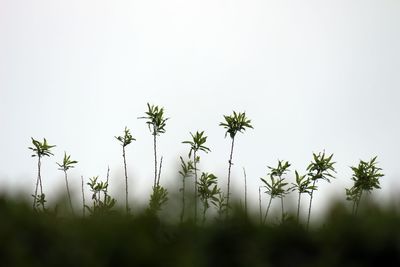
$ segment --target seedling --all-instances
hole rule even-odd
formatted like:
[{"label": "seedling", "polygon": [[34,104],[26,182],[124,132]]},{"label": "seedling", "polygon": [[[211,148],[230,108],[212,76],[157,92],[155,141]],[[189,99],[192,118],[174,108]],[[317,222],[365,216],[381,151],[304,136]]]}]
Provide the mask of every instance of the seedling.
[{"label": "seedling", "polygon": [[114,207],[116,203],[115,199],[108,195],[108,181],[106,182],[98,181],[99,176],[95,176],[97,177],[90,178],[90,182],[86,183],[88,184],[92,193],[92,197],[93,203],[92,207],[85,205],[85,207],[89,212],[91,216],[108,214],[112,212],[112,208]]},{"label": "seedling", "polygon": [[309,227],[310,218],[313,196],[313,194],[316,189],[316,182],[319,180],[325,180],[330,183],[330,178],[336,178],[330,173],[335,171],[333,166],[336,162],[332,162],[333,153],[328,157],[325,156],[325,152],[317,154],[313,153],[313,160],[307,168],[308,175],[312,182],[312,186],[311,190],[309,207],[307,223],[307,230]]},{"label": "seedling", "polygon": [[311,197],[311,194],[312,190],[316,190],[318,188],[315,186],[313,186],[312,187],[310,178],[305,175],[301,175],[296,171],[295,170],[296,182],[297,183],[292,183],[293,187],[291,188],[294,192],[295,190],[298,192],[298,196],[297,215],[296,219],[298,223],[299,221],[299,216],[301,199],[301,195],[305,193],[309,194]]},{"label": "seedling", "polygon": [[[38,173],[34,195],[32,195],[34,200],[33,201],[33,208],[37,210],[37,207],[36,203],[38,200],[41,205],[43,210],[45,210],[45,205],[44,207],[45,200],[45,196],[43,193],[42,181],[41,176],[41,158],[45,156],[50,156],[54,154],[51,152],[51,148],[55,147],[55,145],[50,145],[48,144],[46,139],[44,138],[43,142],[38,141],[31,137],[33,146],[35,147],[27,147],[35,153],[30,156],[34,157],[38,157]],[[40,184],[40,195],[38,198],[37,190],[38,192],[38,187]]]},{"label": "seedling", "polygon": [[130,144],[131,144],[132,141],[136,141],[136,139],[132,137],[132,136],[129,129],[126,127],[125,127],[123,136],[115,136],[116,139],[121,143],[122,149],[122,153],[124,166],[125,182],[125,190],[126,204],[126,213],[129,214],[130,210],[128,203],[128,180],[127,167],[126,160],[125,147]]},{"label": "seedling", "polygon": [[149,211],[154,214],[161,210],[163,204],[165,204],[168,200],[168,190],[163,187],[159,185],[158,185],[154,188],[153,189],[153,193],[151,196],[149,206]]},{"label": "seedling", "polygon": [[182,191],[182,208],[180,216],[180,221],[182,224],[183,220],[185,211],[185,198],[186,178],[190,177],[193,173],[194,169],[194,163],[191,161],[185,162],[182,157],[180,157],[181,165],[181,169],[179,172],[182,178],[182,186],[179,190],[181,193]]},{"label": "seedling", "polygon": [[66,154],[66,152],[64,152],[64,157],[62,163],[57,163],[58,167],[59,165],[59,170],[63,171],[64,173],[65,178],[66,186],[68,197],[69,202],[72,213],[73,215],[74,213],[74,211],[71,198],[68,181],[67,172],[69,169],[74,168],[74,165],[78,163],[77,161],[73,160],[71,160],[71,156]]},{"label": "seedling", "polygon": [[267,190],[263,193],[267,193],[270,196],[267,208],[264,217],[263,222],[265,225],[271,204],[273,199],[279,197],[279,198],[283,198],[288,192],[289,191],[284,188],[287,184],[288,183],[285,183],[283,179],[277,179],[275,178],[276,176],[269,173],[270,182],[263,178],[260,178],[264,185],[263,187]]},{"label": "seedling", "polygon": [[377,164],[376,160],[377,158],[376,156],[368,162],[360,160],[358,167],[351,167],[353,172],[352,179],[354,183],[353,187],[349,189],[346,189],[347,200],[353,201],[353,214],[357,214],[358,209],[361,198],[364,191],[371,193],[375,189],[380,189],[380,184],[379,179],[385,175],[379,171],[383,170],[375,165]]},{"label": "seedling", "polygon": [[199,157],[197,157],[197,152],[200,151],[207,153],[211,151],[209,148],[204,145],[205,144],[207,140],[207,136],[204,135],[204,131],[200,132],[196,131],[194,135],[190,133],[192,140],[190,141],[186,141],[182,142],[182,143],[191,145],[190,146],[189,157],[190,159],[193,152],[194,171],[195,181],[195,195],[194,210],[195,208],[194,215],[195,213],[194,218],[195,224],[197,221],[197,195],[198,191],[197,187],[198,185],[197,168],[197,164],[199,161]]},{"label": "seedling", "polygon": [[245,112],[241,113],[236,113],[234,110],[232,115],[224,115],[225,121],[218,124],[226,129],[225,138],[229,134],[231,141],[231,146],[228,169],[228,177],[227,190],[226,203],[227,207],[226,211],[226,215],[228,218],[229,208],[230,190],[230,186],[231,168],[233,164],[232,162],[234,147],[235,138],[237,133],[239,132],[243,133],[247,128],[254,128],[251,124],[251,120],[246,117]]},{"label": "seedling", "polygon": [[284,219],[284,204],[283,200],[285,195],[289,193],[289,190],[283,188],[283,185],[287,185],[287,183],[283,183],[284,179],[282,176],[286,174],[289,169],[288,169],[291,165],[287,160],[286,162],[278,160],[278,166],[275,168],[268,166],[269,170],[270,168],[270,172],[269,174],[271,178],[273,177],[280,181],[280,185],[282,186],[282,190],[284,190],[279,196],[281,200],[282,218],[282,223]]},{"label": "seedling", "polygon": [[202,221],[203,225],[206,219],[206,214],[207,210],[210,206],[210,200],[217,208],[218,206],[218,200],[219,202],[218,196],[220,192],[219,188],[217,186],[217,178],[214,174],[210,174],[206,173],[203,172],[198,183],[199,188],[198,191],[198,195],[203,204],[203,216]]}]

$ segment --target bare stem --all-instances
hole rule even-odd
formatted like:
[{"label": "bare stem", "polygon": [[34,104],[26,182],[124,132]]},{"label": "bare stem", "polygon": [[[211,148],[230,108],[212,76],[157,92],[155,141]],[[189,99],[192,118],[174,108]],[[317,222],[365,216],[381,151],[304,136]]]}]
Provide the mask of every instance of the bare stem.
[{"label": "bare stem", "polygon": [[183,176],[182,179],[182,209],[180,217],[180,222],[182,223],[183,221],[185,209],[185,178],[187,177]]},{"label": "bare stem", "polygon": [[40,175],[41,171],[41,158],[42,157],[38,156],[38,173],[37,177],[35,190],[33,204],[33,209],[35,209],[36,205],[37,192],[39,184],[41,173]]},{"label": "bare stem", "polygon": [[124,168],[125,177],[125,181],[126,189],[125,187],[126,199],[126,214],[129,214],[130,211],[128,203],[128,181],[127,166],[126,161],[125,146],[122,146],[123,150],[123,154]]},{"label": "bare stem", "polygon": [[195,183],[195,191],[194,195],[195,199],[194,204],[194,219],[195,225],[197,222],[197,209],[198,193],[198,189],[197,185],[198,181],[197,170],[196,153],[196,151],[195,150],[193,154],[194,160],[194,165]]},{"label": "bare stem", "polygon": [[247,218],[247,177],[245,168],[243,166],[244,178],[245,186],[244,190],[245,189],[244,195],[245,201],[244,199],[245,205],[245,214]]},{"label": "bare stem", "polygon": [[156,139],[155,126],[153,126],[153,138],[154,154],[154,168],[155,166],[154,175],[154,188],[156,187],[157,179],[157,144]]},{"label": "bare stem", "polygon": [[[310,219],[311,211],[313,196],[314,189],[311,190],[310,200],[309,207],[308,216],[306,229],[308,230],[309,229],[309,225]],[[313,189],[315,186],[316,180],[314,180],[313,183]]]},{"label": "bare stem", "polygon": [[226,217],[230,216],[229,215],[229,211],[230,205],[229,207],[230,191],[230,182],[231,172],[231,168],[233,164],[232,162],[234,147],[234,136],[232,139],[230,155],[229,161],[228,174],[227,194],[227,201]]},{"label": "bare stem", "polygon": [[157,184],[155,185],[159,186],[160,182],[161,173],[163,160],[163,158],[161,155],[159,170],[157,182]]},{"label": "bare stem", "polygon": [[82,213],[83,217],[85,217],[85,202],[84,187],[84,183],[83,176],[81,176],[81,181],[82,197],[83,208]]},{"label": "bare stem", "polygon": [[258,189],[259,193],[259,214],[260,224],[262,224],[262,207],[261,203],[262,205],[261,200],[261,186],[259,186],[259,191]]},{"label": "bare stem", "polygon": [[272,201],[272,196],[270,196],[270,198],[267,209],[266,208],[266,213],[265,214],[263,223],[265,224],[266,222],[267,216],[269,212]]},{"label": "bare stem", "polygon": [[73,207],[70,193],[68,181],[67,175],[67,171],[65,170],[64,169],[65,179],[67,192],[70,206],[72,214],[75,215]]},{"label": "bare stem", "polygon": [[297,223],[299,223],[299,219],[300,205],[301,198],[301,194],[299,191],[298,199],[297,214]]}]

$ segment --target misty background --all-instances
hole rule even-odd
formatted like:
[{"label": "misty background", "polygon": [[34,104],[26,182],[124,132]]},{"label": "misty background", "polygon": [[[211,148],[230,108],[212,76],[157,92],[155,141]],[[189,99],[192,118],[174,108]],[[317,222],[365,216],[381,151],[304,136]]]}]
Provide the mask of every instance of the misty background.
[{"label": "misty background", "polygon": [[[351,186],[351,167],[376,155],[386,176],[381,179],[382,190],[372,193],[379,201],[388,201],[400,193],[399,137],[400,35],[400,2],[395,0],[282,1],[254,0],[239,1],[217,0],[190,1],[186,0],[121,1],[75,0],[62,1],[42,0],[34,1],[0,0],[0,191],[12,194],[23,191],[27,198],[33,193],[36,177],[37,159],[30,156],[31,137],[55,144],[54,157],[44,159],[42,165],[43,188],[50,203],[64,190],[64,177],[55,162],[61,162],[64,150],[80,163],[69,172],[69,181],[77,203],[80,199],[80,175],[87,179],[98,175],[105,180],[108,164],[111,170],[111,195],[122,202],[124,181],[121,148],[114,136],[122,134],[126,125],[137,140],[126,148],[132,209],[138,201],[147,203],[153,179],[152,137],[144,121],[136,118],[145,114],[147,102],[165,107],[168,120],[165,133],[158,138],[159,152],[164,158],[161,183],[168,186],[171,193],[177,193],[181,181],[178,173],[179,155],[187,157],[188,146],[180,143],[190,138],[189,132],[204,130],[209,137],[207,143],[213,152],[202,156],[200,170],[215,173],[225,192],[230,141],[224,138],[225,130],[217,125],[233,110],[246,112],[255,128],[236,137],[232,183],[235,197],[243,195],[243,166],[247,171],[249,202],[257,205],[259,178],[268,175],[267,166],[275,166],[278,159],[290,161],[292,171],[287,177],[292,183],[295,169],[304,174],[313,152],[334,153],[338,178],[330,184],[321,182],[313,204],[316,210],[321,210],[332,197],[345,199],[345,187]],[[304,198],[303,207],[305,211],[308,199]]]}]

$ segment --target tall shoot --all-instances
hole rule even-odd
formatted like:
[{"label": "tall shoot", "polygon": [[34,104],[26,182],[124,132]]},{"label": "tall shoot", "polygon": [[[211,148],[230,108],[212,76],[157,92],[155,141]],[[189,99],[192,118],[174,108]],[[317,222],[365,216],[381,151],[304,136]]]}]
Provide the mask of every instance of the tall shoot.
[{"label": "tall shoot", "polygon": [[125,150],[126,146],[127,146],[133,142],[131,141],[136,141],[136,139],[132,137],[132,136],[129,129],[126,127],[125,127],[123,136],[115,136],[116,139],[121,143],[122,149],[122,153],[124,166],[125,182],[125,194],[126,214],[129,214],[130,210],[128,202],[128,177],[127,170],[126,157]]},{"label": "tall shoot", "polygon": [[206,213],[208,209],[210,206],[210,200],[217,208],[218,206],[218,196],[220,192],[220,190],[217,186],[217,178],[214,174],[210,174],[206,173],[203,172],[198,183],[199,188],[198,193],[198,195],[200,199],[203,204],[203,209],[202,224],[204,224],[206,220]]},{"label": "tall shoot", "polygon": [[278,166],[275,168],[267,166],[270,170],[270,172],[269,174],[272,179],[272,177],[277,178],[277,179],[282,187],[283,191],[279,196],[281,200],[282,220],[283,223],[284,219],[285,216],[284,213],[284,200],[283,202],[284,197],[288,192],[289,194],[289,190],[283,188],[284,185],[286,185],[288,184],[283,182],[285,178],[282,176],[284,175],[289,171],[289,167],[292,165],[287,161],[282,161],[278,160]]},{"label": "tall shoot", "polygon": [[194,218],[195,224],[197,221],[197,199],[198,191],[197,187],[198,185],[197,166],[197,162],[198,164],[200,158],[197,156],[197,152],[200,151],[207,153],[211,151],[208,147],[204,146],[207,140],[207,136],[204,135],[204,131],[200,132],[196,131],[196,133],[194,134],[190,133],[193,140],[181,142],[190,145],[189,157],[190,159],[193,154],[194,169],[195,183],[195,198],[194,207],[195,209],[194,214]]},{"label": "tall shoot", "polygon": [[74,165],[78,163],[78,161],[72,160],[71,159],[71,155],[67,155],[65,151],[64,153],[64,157],[62,163],[57,163],[58,167],[59,165],[59,170],[63,171],[64,173],[65,180],[68,197],[69,202],[71,211],[73,215],[75,214],[74,211],[71,198],[69,187],[67,172],[70,169],[75,167]]},{"label": "tall shoot", "polygon": [[241,113],[236,113],[234,110],[232,115],[224,115],[224,119],[225,121],[220,123],[219,125],[226,129],[225,138],[229,134],[231,141],[231,147],[229,159],[228,172],[227,192],[226,201],[227,201],[226,205],[226,217],[228,217],[229,210],[230,188],[231,168],[233,164],[232,162],[235,140],[236,134],[239,132],[244,132],[248,128],[254,128],[251,124],[251,120],[246,117],[245,112]]},{"label": "tall shoot", "polygon": [[185,200],[186,182],[186,178],[190,177],[193,173],[194,168],[193,164],[194,165],[192,161],[185,162],[182,157],[180,157],[181,165],[181,169],[179,172],[182,178],[182,186],[179,190],[182,194],[181,202],[182,207],[180,217],[180,222],[182,223],[184,218],[185,212]]},{"label": "tall shoot", "polygon": [[[44,138],[43,142],[38,141],[31,137],[33,146],[35,147],[27,147],[35,153],[30,156],[34,157],[38,157],[38,163],[37,161],[38,171],[35,190],[34,195],[32,195],[34,199],[33,202],[33,207],[34,209],[38,208],[38,204],[42,206],[43,211],[45,210],[44,203],[46,202],[45,200],[45,196],[43,193],[42,181],[41,176],[41,161],[42,157],[46,156],[50,156],[54,154],[50,151],[55,145],[50,145],[48,144],[46,139]],[[37,195],[38,187],[40,184],[40,196]]]},{"label": "tall shoot", "polygon": [[377,162],[376,161],[377,157],[376,156],[368,162],[360,160],[360,161],[357,167],[353,166],[351,168],[353,172],[352,177],[354,184],[352,188],[346,190],[347,199],[353,202],[352,214],[357,214],[358,209],[360,201],[364,191],[370,193],[375,189],[380,189],[380,184],[379,179],[385,175],[381,171],[382,169],[376,166]]},{"label": "tall shoot", "polygon": [[139,119],[145,119],[150,131],[153,136],[154,162],[154,173],[153,194],[150,200],[150,210],[157,211],[161,209],[161,205],[167,201],[167,190],[159,184],[161,172],[161,167],[162,161],[160,164],[160,169],[157,173],[157,136],[165,132],[166,121],[170,118],[164,118],[164,108],[162,107],[151,105],[147,102],[148,111],[146,112],[144,117],[139,117]]},{"label": "tall shoot", "polygon": [[325,152],[317,154],[313,153],[313,160],[307,168],[309,178],[313,181],[311,190],[309,208],[307,222],[307,229],[309,228],[309,224],[310,220],[312,203],[313,198],[313,194],[316,189],[316,184],[318,180],[325,180],[330,183],[330,178],[336,178],[330,173],[335,171],[333,165],[336,163],[332,161],[333,154],[326,158]]},{"label": "tall shoot", "polygon": [[301,201],[301,195],[305,193],[309,194],[311,197],[311,191],[317,189],[316,186],[312,186],[310,178],[305,175],[300,175],[296,170],[295,173],[296,178],[295,176],[296,183],[292,183],[293,187],[291,188],[294,192],[296,190],[298,193],[297,215],[296,218],[297,224],[299,221],[299,217]]}]

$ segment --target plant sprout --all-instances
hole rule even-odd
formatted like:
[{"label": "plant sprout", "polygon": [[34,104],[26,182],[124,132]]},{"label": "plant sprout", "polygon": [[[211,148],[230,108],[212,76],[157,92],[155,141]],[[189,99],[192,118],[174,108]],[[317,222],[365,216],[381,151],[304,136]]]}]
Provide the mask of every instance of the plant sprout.
[{"label": "plant sprout", "polygon": [[228,177],[227,190],[226,203],[227,207],[226,211],[226,215],[228,218],[229,208],[230,190],[230,186],[231,168],[233,164],[232,162],[234,147],[234,143],[236,135],[239,132],[243,133],[247,128],[254,128],[251,124],[251,120],[246,117],[245,112],[241,113],[236,113],[234,110],[232,115],[224,115],[225,121],[218,124],[226,129],[225,138],[228,133],[231,139],[231,146],[228,169]]},{"label": "plant sprout", "polygon": [[265,194],[266,193],[270,196],[267,208],[264,217],[263,222],[265,225],[270,208],[273,199],[277,197],[282,198],[283,198],[285,194],[287,194],[288,191],[284,188],[287,184],[288,183],[285,183],[283,179],[275,179],[276,176],[270,173],[269,176],[271,182],[269,182],[265,179],[264,178],[260,178],[264,185],[263,187],[266,188]]},{"label": "plant sprout", "polygon": [[74,213],[74,211],[71,198],[68,181],[67,172],[70,169],[75,167],[73,166],[79,162],[71,159],[71,155],[67,155],[65,151],[64,153],[64,157],[62,163],[57,163],[58,167],[59,165],[59,170],[63,171],[64,173],[66,185],[67,192],[70,206],[72,213],[73,215]]},{"label": "plant sprout", "polygon": [[298,193],[298,194],[297,216],[296,219],[298,223],[299,221],[299,215],[300,209],[301,195],[305,193],[309,194],[311,197],[311,191],[317,189],[316,186],[313,186],[312,187],[310,178],[305,175],[300,175],[296,170],[295,173],[296,178],[295,176],[296,183],[292,183],[293,187],[291,188],[294,192],[295,189]]},{"label": "plant sprout", "polygon": [[[31,137],[33,146],[35,147],[27,147],[35,153],[30,156],[34,157],[38,157],[38,164],[37,162],[38,169],[38,173],[34,195],[32,195],[34,199],[33,202],[33,208],[36,209],[37,207],[36,203],[39,202],[41,205],[44,211],[45,196],[43,193],[42,181],[41,176],[41,158],[45,156],[50,156],[54,154],[51,152],[51,148],[55,147],[55,145],[50,145],[48,144],[46,139],[44,138],[43,142],[38,141]],[[38,198],[37,190],[38,192],[38,187],[40,184],[40,195]]]},{"label": "plant sprout", "polygon": [[287,173],[288,169],[291,165],[288,161],[282,161],[278,160],[278,166],[275,168],[267,166],[270,169],[270,173],[269,174],[271,178],[273,177],[280,181],[280,185],[282,185],[282,189],[284,190],[279,196],[281,200],[282,218],[282,222],[284,219],[284,204],[283,199],[284,197],[289,191],[283,188],[283,185],[287,185],[287,183],[283,183],[284,179],[284,177],[281,177]]},{"label": "plant sprout", "polygon": [[[98,181],[99,176],[95,176],[97,177],[90,178],[90,182],[86,183],[88,184],[92,193],[92,197],[93,203],[92,207],[85,205],[86,208],[92,216],[96,215],[100,215],[109,214],[112,210],[116,203],[115,199],[108,195],[108,178],[106,182]],[[103,199],[101,198],[103,193]]]},{"label": "plant sprout", "polygon": [[203,204],[203,217],[202,221],[203,225],[206,219],[206,214],[207,210],[210,206],[209,201],[210,201],[216,206],[218,206],[218,196],[220,192],[219,188],[217,186],[217,178],[214,174],[210,174],[206,173],[203,172],[198,183],[199,189],[198,188],[198,193],[199,197]]},{"label": "plant sprout", "polygon": [[197,164],[199,161],[199,157],[197,157],[197,152],[200,151],[207,153],[211,151],[209,148],[204,145],[205,144],[207,140],[207,136],[204,135],[204,131],[200,132],[196,131],[197,132],[193,135],[194,134],[190,133],[192,140],[190,141],[186,141],[182,142],[182,143],[191,145],[190,146],[189,157],[190,159],[193,152],[194,171],[195,181],[195,200],[194,205],[195,203],[194,210],[195,208],[194,215],[194,220],[196,224],[197,218],[197,195],[198,191],[197,187],[198,185],[197,168]]},{"label": "plant sprout", "polygon": [[314,153],[313,154],[313,160],[309,165],[307,168],[308,174],[308,175],[313,182],[311,189],[309,208],[308,215],[307,224],[307,228],[308,230],[310,220],[311,210],[314,190],[316,190],[316,182],[321,179],[330,182],[330,178],[334,178],[334,176],[330,173],[332,172],[336,172],[333,166],[336,162],[332,162],[333,153],[328,157],[325,156],[325,152],[321,153],[321,151],[318,155]]},{"label": "plant sprout", "polygon": [[131,144],[132,141],[136,141],[136,139],[132,137],[132,136],[129,129],[126,127],[125,127],[123,136],[115,136],[116,139],[121,143],[122,149],[122,153],[124,166],[125,182],[125,195],[126,213],[129,214],[130,210],[128,203],[128,180],[127,167],[126,160],[125,147],[130,144]]},{"label": "plant sprout", "polygon": [[380,184],[379,179],[385,175],[379,171],[383,170],[375,165],[377,164],[376,160],[377,158],[376,156],[368,162],[360,160],[358,167],[351,167],[353,172],[352,179],[354,183],[353,187],[349,189],[346,189],[347,200],[353,201],[353,211],[352,209],[353,214],[356,214],[358,209],[361,198],[364,191],[371,193],[375,189],[380,189]]},{"label": "plant sprout", "polygon": [[191,161],[185,162],[182,157],[180,157],[181,165],[181,169],[179,172],[182,178],[182,189],[181,187],[179,191],[182,192],[182,208],[180,216],[180,221],[182,224],[183,220],[185,211],[185,190],[186,178],[190,177],[193,173],[194,167],[194,163]]}]

